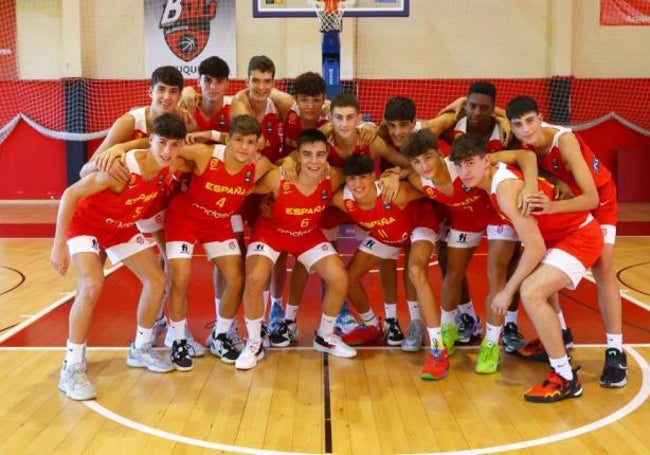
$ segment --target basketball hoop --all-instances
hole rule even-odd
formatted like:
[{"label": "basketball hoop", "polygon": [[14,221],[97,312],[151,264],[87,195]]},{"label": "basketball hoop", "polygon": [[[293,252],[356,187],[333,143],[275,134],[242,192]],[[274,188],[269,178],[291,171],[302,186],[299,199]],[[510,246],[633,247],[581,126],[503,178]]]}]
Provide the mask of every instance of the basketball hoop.
[{"label": "basketball hoop", "polygon": [[320,23],[320,32],[324,33],[329,32],[340,32],[342,29],[342,18],[346,7],[351,5],[355,2],[352,0],[312,0],[311,3],[315,10]]}]

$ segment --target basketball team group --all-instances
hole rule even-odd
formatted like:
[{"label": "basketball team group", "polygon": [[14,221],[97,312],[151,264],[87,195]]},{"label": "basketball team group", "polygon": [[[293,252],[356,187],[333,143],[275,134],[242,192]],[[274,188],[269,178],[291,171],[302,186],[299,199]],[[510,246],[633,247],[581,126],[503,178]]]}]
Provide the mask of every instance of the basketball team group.
[{"label": "basketball team group", "polygon": [[[229,69],[225,61],[213,55],[199,64],[198,90],[185,86],[182,74],[173,66],[158,67],[151,76],[150,106],[135,108],[116,120],[102,144],[81,171],[81,179],[67,188],[61,197],[50,263],[63,276],[73,263],[78,277],[75,299],[70,311],[68,338],[58,388],[73,400],[93,400],[97,393],[87,374],[86,342],[96,304],[104,286],[105,259],[127,266],[142,284],[137,310],[137,329],[126,360],[128,366],[161,373],[192,370],[195,358],[209,353],[240,370],[254,369],[272,347],[280,349],[298,341],[300,305],[316,304],[301,301],[310,273],[318,275],[323,283],[321,319],[313,335],[313,349],[335,357],[352,358],[358,354],[354,346],[383,343],[410,352],[427,351],[420,377],[425,380],[445,380],[457,345],[481,341],[475,367],[476,374],[496,374],[503,352],[551,364],[547,377],[523,393],[527,402],[548,403],[581,396],[583,389],[569,354],[574,342],[560,306],[558,291],[575,288],[590,267],[595,278],[606,341],[600,386],[614,388],[627,385],[627,361],[623,347],[621,302],[613,265],[618,208],[613,177],[579,136],[568,128],[545,123],[536,100],[526,95],[511,99],[504,110],[495,107],[496,89],[490,82],[478,81],[433,119],[417,119],[415,103],[401,95],[388,99],[380,123],[363,122],[358,97],[343,92],[326,101],[326,84],[319,73],[303,72],[289,84],[290,94],[274,88],[275,64],[267,56],[254,56],[248,64],[246,88],[228,97]],[[192,260],[197,244],[214,267],[215,323],[207,340],[196,341],[187,325],[188,291],[192,283]],[[487,240],[487,290],[484,326],[469,296],[467,266],[485,236]],[[372,269],[380,269],[384,314],[376,314],[362,281]],[[337,238],[341,225],[353,225],[359,243],[347,264],[337,252]],[[410,321],[397,320],[397,258],[404,254],[404,290]],[[517,325],[520,301],[538,336],[527,343]],[[429,270],[435,253],[442,278],[440,289],[433,289]],[[236,320],[243,305],[246,336],[243,340]],[[287,256],[294,264],[287,275]]]}]

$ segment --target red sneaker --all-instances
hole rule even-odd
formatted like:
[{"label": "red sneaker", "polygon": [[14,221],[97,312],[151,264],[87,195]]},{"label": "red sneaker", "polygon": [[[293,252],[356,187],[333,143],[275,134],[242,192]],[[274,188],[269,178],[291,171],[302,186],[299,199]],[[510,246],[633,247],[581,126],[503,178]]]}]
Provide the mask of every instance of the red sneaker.
[{"label": "red sneaker", "polygon": [[426,380],[439,380],[446,377],[449,369],[449,361],[447,349],[444,347],[440,348],[436,347],[429,350],[424,366],[421,373],[421,379]]},{"label": "red sneaker", "polygon": [[583,391],[581,384],[578,378],[576,369],[572,380],[567,380],[552,370],[546,380],[541,384],[533,387],[525,392],[524,397],[526,401],[538,403],[549,403],[559,401],[568,398],[576,398],[581,396]]},{"label": "red sneaker", "polygon": [[377,326],[363,323],[361,323],[348,334],[343,334],[342,337],[343,342],[350,346],[355,346],[367,344],[370,344],[376,341],[381,341],[384,336],[380,327],[380,322]]}]

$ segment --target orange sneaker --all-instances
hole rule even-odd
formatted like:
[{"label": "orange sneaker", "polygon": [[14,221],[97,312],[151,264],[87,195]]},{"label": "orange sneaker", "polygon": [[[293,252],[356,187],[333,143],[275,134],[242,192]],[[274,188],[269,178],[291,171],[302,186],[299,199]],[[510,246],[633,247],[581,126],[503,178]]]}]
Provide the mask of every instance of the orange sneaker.
[{"label": "orange sneaker", "polygon": [[552,370],[547,378],[543,383],[533,387],[525,392],[524,397],[526,401],[538,403],[550,403],[562,400],[568,398],[576,398],[582,395],[583,389],[577,375],[577,369],[573,371],[574,376],[572,380],[567,380]]},{"label": "orange sneaker", "polygon": [[421,379],[426,380],[437,380],[444,379],[447,375],[449,368],[449,361],[447,349],[444,347],[441,348],[436,345],[428,351],[424,366],[421,373]]}]

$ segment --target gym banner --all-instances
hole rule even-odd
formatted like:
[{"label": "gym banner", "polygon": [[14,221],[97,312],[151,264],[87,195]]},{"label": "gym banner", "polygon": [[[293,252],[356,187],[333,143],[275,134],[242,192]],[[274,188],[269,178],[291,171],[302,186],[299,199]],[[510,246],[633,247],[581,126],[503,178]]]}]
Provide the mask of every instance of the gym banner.
[{"label": "gym banner", "polygon": [[16,51],[16,17],[15,0],[3,1],[0,10],[0,22],[2,31],[0,34],[0,80],[17,80]]},{"label": "gym banner", "polygon": [[145,64],[145,77],[148,78],[157,67],[168,65],[176,66],[186,78],[198,78],[198,65],[205,58],[216,55],[224,59],[229,64],[231,77],[236,77],[236,31],[235,0],[144,0]]},{"label": "gym banner", "polygon": [[650,0],[601,0],[600,11],[600,25],[650,25]]}]

